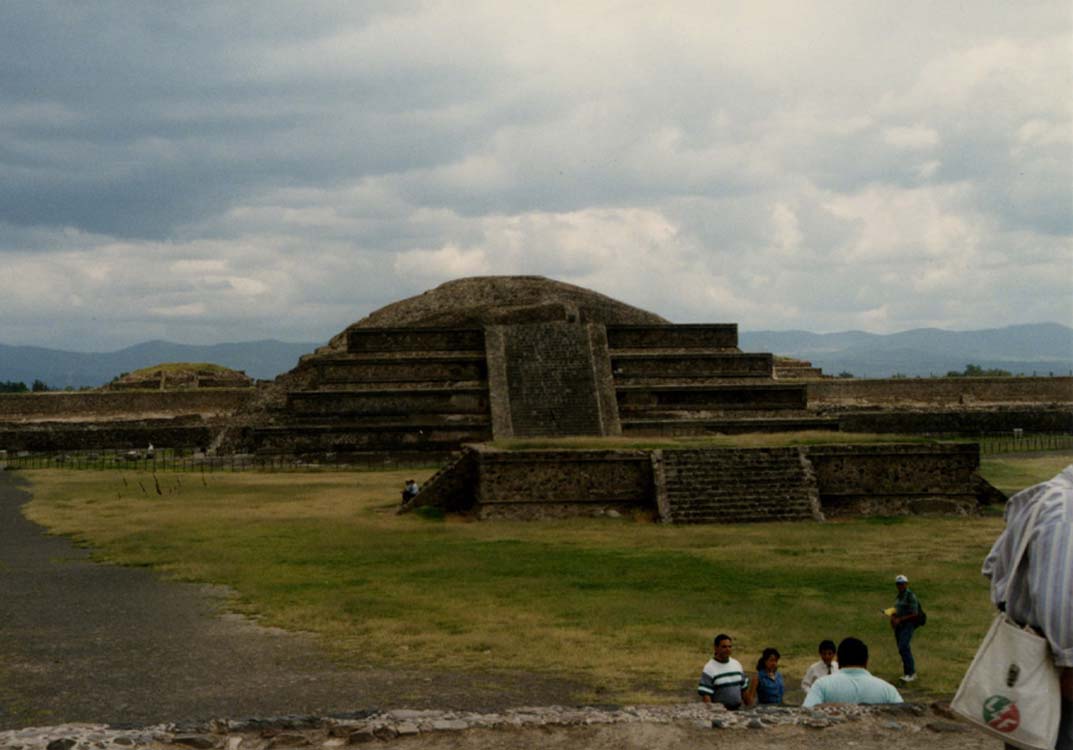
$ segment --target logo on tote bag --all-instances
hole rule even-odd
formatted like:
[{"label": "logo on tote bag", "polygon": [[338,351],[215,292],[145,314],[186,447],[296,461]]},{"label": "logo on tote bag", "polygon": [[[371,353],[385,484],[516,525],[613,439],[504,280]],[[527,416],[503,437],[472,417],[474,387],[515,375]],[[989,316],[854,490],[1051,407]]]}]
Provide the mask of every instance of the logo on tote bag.
[{"label": "logo on tote bag", "polygon": [[1008,733],[1017,729],[1020,723],[1020,713],[1017,705],[1008,698],[1001,695],[993,695],[983,703],[983,717],[988,726],[999,732]]}]

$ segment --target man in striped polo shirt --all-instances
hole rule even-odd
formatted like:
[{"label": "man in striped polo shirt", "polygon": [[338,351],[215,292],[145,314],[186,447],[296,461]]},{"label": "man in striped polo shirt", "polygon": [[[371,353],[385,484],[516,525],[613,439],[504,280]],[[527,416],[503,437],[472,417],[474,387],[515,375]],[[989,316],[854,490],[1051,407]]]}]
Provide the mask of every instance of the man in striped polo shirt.
[{"label": "man in striped polo shirt", "polygon": [[[1061,721],[1056,750],[1073,750],[1073,464],[1052,479],[1021,491],[1008,500],[1005,509],[1006,527],[994,544],[983,565],[983,574],[991,580],[992,602],[1019,623],[1032,625],[1042,632],[1048,640],[1061,681]],[[1025,561],[1015,571],[1011,569],[1020,540],[1025,533],[1032,510],[1037,505],[1042,506],[1026,550]]]},{"label": "man in striped polo shirt", "polygon": [[733,641],[729,635],[719,633],[714,640],[714,656],[704,665],[697,691],[705,703],[719,703],[732,710],[740,708],[743,703],[749,704],[747,690],[749,682],[740,662],[731,657]]}]

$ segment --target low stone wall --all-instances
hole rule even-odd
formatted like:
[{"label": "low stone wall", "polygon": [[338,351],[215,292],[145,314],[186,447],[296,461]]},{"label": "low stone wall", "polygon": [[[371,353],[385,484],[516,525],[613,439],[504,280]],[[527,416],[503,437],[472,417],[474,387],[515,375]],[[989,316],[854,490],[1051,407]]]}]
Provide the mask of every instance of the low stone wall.
[{"label": "low stone wall", "polygon": [[1048,404],[1073,404],[1073,377],[1029,377],[965,378],[830,379],[808,382],[807,389],[809,404],[815,406],[842,405],[884,405],[933,404],[956,405],[1027,403]]},{"label": "low stone wall", "polygon": [[253,452],[271,454],[290,454],[310,457],[329,453],[340,454],[382,454],[387,458],[410,452],[427,454],[429,462],[433,462],[438,454],[448,454],[457,450],[461,444],[491,439],[491,429],[489,424],[455,424],[445,423],[413,424],[365,424],[341,423],[334,425],[295,425],[259,427],[248,430],[243,437],[243,443]]},{"label": "low stone wall", "polygon": [[646,451],[499,451],[484,449],[477,451],[476,490],[473,494],[481,517],[531,518],[603,514],[609,510],[620,512],[654,507],[651,459]]},{"label": "low stone wall", "polygon": [[949,514],[961,515],[975,512],[978,504],[976,471],[979,465],[979,445],[964,443],[931,443],[925,444],[829,445],[808,447],[807,456],[814,468],[824,514],[828,516],[867,515]]},{"label": "low stone wall", "polygon": [[59,451],[120,450],[144,450],[150,443],[158,448],[187,448],[208,446],[218,428],[195,419],[176,419],[172,420],[141,420],[74,424],[65,422],[24,425],[16,428],[0,426],[0,449],[10,451],[53,452]]},{"label": "low stone wall", "polygon": [[[959,443],[831,445],[781,449],[694,448],[677,457],[674,450],[499,451],[482,446],[466,447],[473,460],[453,474],[450,466],[435,478],[436,494],[420,502],[452,510],[472,510],[480,517],[527,519],[643,512],[674,522],[721,522],[727,520],[770,520],[848,515],[969,514],[991,499],[988,485],[978,476],[979,445]],[[710,487],[690,491],[687,482],[666,467],[683,465],[687,474]],[[711,496],[712,508],[694,508],[699,495]],[[681,505],[682,519],[676,518],[674,503]],[[727,504],[728,514],[719,513],[719,503]]]},{"label": "low stone wall", "polygon": [[607,327],[608,346],[611,350],[634,349],[736,349],[738,344],[738,324],[687,324],[683,325],[622,326],[611,325]]},{"label": "low stone wall", "polygon": [[366,383],[484,381],[487,377],[484,355],[459,354],[450,356],[415,358],[326,358],[312,361],[312,365],[316,370],[317,385]]},{"label": "low stone wall", "polygon": [[439,414],[489,414],[488,391],[484,387],[463,388],[447,388],[393,389],[351,391],[303,391],[289,393],[287,397],[289,409],[295,415],[337,416],[347,414],[361,415],[366,417],[385,416],[408,417],[412,415]]},{"label": "low stone wall", "polygon": [[739,385],[682,385],[618,386],[616,390],[620,415],[635,417],[651,412],[672,411],[731,411],[804,410],[807,404],[804,385],[795,384],[763,383]]},{"label": "low stone wall", "polygon": [[29,422],[46,420],[91,421],[127,416],[162,417],[196,414],[207,418],[233,414],[255,395],[255,390],[251,388],[235,389],[167,391],[136,391],[114,392],[91,391],[79,392],[53,392],[22,394],[0,394],[0,422]]},{"label": "low stone wall", "polygon": [[437,351],[484,351],[484,334],[482,329],[418,328],[352,328],[347,333],[347,348],[350,353],[372,352],[412,351],[416,352]]},{"label": "low stone wall", "polygon": [[645,352],[632,354],[611,354],[612,368],[616,380],[635,378],[686,381],[693,379],[729,378],[771,378],[773,372],[772,355],[737,353],[657,354]]},{"label": "low stone wall", "polygon": [[951,435],[975,436],[983,434],[1006,433],[1019,429],[1027,433],[1073,433],[1073,407],[1058,406],[1020,409],[905,410],[845,412],[820,411],[822,413],[837,417],[839,429],[844,432]]}]

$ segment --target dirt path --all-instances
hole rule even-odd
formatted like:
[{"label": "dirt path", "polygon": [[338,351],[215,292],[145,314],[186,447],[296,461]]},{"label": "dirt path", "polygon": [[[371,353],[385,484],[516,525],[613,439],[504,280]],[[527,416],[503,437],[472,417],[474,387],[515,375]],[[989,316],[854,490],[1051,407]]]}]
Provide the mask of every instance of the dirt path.
[{"label": "dirt path", "polygon": [[329,714],[392,707],[482,709],[572,702],[575,684],[529,675],[482,675],[433,673],[411,670],[345,670],[330,662],[312,637],[260,628],[241,619],[221,615],[225,594],[207,587],[163,581],[149,570],[98,564],[66,538],[50,536],[23,516],[19,507],[29,499],[27,485],[12,472],[0,472],[0,729],[82,722],[142,725],[225,716],[230,717]]}]

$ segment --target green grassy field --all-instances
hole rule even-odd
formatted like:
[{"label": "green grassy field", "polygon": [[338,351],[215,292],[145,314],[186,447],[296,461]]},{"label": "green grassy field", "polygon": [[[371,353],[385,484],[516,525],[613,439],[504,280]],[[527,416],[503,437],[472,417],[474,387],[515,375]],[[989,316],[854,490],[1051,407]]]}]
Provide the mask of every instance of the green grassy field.
[{"label": "green grassy field", "polygon": [[[275,626],[318,633],[340,661],[353,665],[423,664],[435,668],[523,670],[561,674],[584,680],[600,701],[681,699],[691,688],[717,631],[735,636],[737,655],[750,670],[763,647],[780,648],[788,686],[796,686],[820,639],[858,635],[871,645],[874,673],[893,679],[901,672],[890,629],[880,610],[893,604],[895,573],[906,573],[929,613],[929,623],[914,641],[921,677],[913,689],[923,695],[952,693],[990,620],[987,587],[979,572],[981,561],[1003,525],[998,515],[967,519],[909,518],[730,526],[668,527],[625,519],[582,519],[554,522],[473,522],[394,514],[403,480],[417,471],[301,474],[160,474],[160,495],[148,474],[49,470],[29,473],[34,493],[26,513],[34,520],[95,548],[97,559],[155,568],[177,579],[225,584],[235,590],[233,608]],[[1052,475],[1073,460],[1068,454],[1040,459],[991,459],[984,467],[985,475],[1028,484]]]}]

